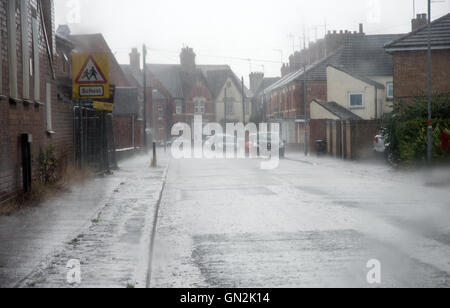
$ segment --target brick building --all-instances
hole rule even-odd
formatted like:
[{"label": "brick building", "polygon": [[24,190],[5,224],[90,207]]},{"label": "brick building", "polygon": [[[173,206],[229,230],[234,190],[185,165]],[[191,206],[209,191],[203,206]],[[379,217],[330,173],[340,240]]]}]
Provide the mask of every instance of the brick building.
[{"label": "brick building", "polygon": [[[222,103],[222,109],[224,108],[222,96],[224,88],[229,81],[235,91],[230,91],[228,96],[233,97],[235,104],[233,109],[236,113],[231,113],[229,119],[239,120],[242,112],[238,112],[242,107],[241,85],[239,80],[228,65],[197,65],[196,56],[192,48],[186,47],[180,52],[180,64],[147,64],[146,68],[147,86],[147,99],[152,101],[148,107],[148,126],[151,130],[156,141],[163,141],[170,136],[170,129],[176,122],[193,123],[194,115],[201,114],[205,123],[218,121],[217,105]],[[143,82],[143,73],[140,63],[138,49],[133,49],[130,55],[130,64],[121,66],[131,80],[135,80],[142,88]],[[245,92],[249,103],[250,93],[245,87]],[[250,114],[247,114],[245,119],[249,119]],[[246,109],[250,111],[250,106]]]},{"label": "brick building", "polygon": [[[398,39],[401,35],[365,35],[361,25],[359,32],[342,32],[337,35],[336,43],[337,48],[332,53],[326,52],[328,56],[311,63],[304,59],[306,66],[296,71],[287,73],[280,80],[264,90],[264,101],[267,121],[276,122],[281,124],[282,139],[289,143],[305,144],[305,128],[309,137],[310,135],[306,123],[311,118],[310,109],[311,100],[329,101],[330,97],[346,108],[352,109],[347,99],[352,90],[352,82],[344,83],[334,77],[329,80],[330,72],[339,72],[354,80],[365,80],[370,82],[362,90],[358,88],[358,92],[363,98],[362,105],[357,108],[365,107],[368,118],[378,117],[386,104],[381,104],[387,99],[385,94],[392,83],[392,57],[384,51],[384,45]],[[369,85],[376,85],[378,90],[371,101],[364,102],[364,93]],[[312,51],[305,51],[299,54],[310,55]],[[288,68],[284,65],[282,69]]]},{"label": "brick building", "polygon": [[[426,96],[428,85],[428,64],[427,55],[428,31],[426,27],[426,15],[420,14],[413,22],[413,32],[397,40],[386,46],[386,51],[393,55],[394,63],[394,93],[395,101],[410,100],[417,96]],[[431,24],[432,70],[432,94],[450,94],[450,13],[436,20]]]},{"label": "brick building", "polygon": [[1,0],[0,6],[0,123],[0,202],[10,198],[23,189],[23,167],[21,135],[29,133],[31,144],[31,174],[34,180],[37,176],[39,152],[51,144],[55,145],[56,154],[63,162],[71,159],[72,132],[71,127],[71,105],[63,100],[57,99],[56,73],[60,68],[57,51],[57,41],[55,35],[53,0],[23,0],[19,1]]}]

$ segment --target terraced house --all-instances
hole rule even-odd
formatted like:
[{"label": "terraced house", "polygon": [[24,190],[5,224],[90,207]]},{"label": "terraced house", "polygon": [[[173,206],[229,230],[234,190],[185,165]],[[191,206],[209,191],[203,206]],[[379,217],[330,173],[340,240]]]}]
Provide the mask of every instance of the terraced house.
[{"label": "terraced house", "polygon": [[65,100],[57,98],[56,72],[63,63],[57,59],[54,17],[54,5],[52,0],[0,0],[0,7],[0,146],[0,203],[14,196],[17,192],[30,190],[30,181],[38,176],[39,153],[51,145],[55,147],[55,154],[64,162],[69,161],[72,150],[72,112],[71,105]]}]

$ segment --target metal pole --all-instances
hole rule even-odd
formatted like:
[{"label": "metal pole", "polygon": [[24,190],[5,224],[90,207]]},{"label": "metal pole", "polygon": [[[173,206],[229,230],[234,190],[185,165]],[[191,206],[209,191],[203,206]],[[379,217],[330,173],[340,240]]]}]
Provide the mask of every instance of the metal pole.
[{"label": "metal pole", "polygon": [[227,119],[227,88],[225,85],[224,98],[224,125],[226,125]]},{"label": "metal pole", "polygon": [[143,46],[143,105],[143,130],[144,134],[143,145],[145,153],[148,153],[148,146],[147,141],[148,143],[147,132],[147,85],[146,66],[146,62],[147,50],[145,44]]},{"label": "metal pole", "polygon": [[305,64],[303,75],[304,75],[303,84],[303,93],[304,113],[304,155],[307,156],[308,156],[307,134],[307,84],[306,86],[307,79],[306,75],[307,67]]},{"label": "metal pole", "polygon": [[431,0],[428,0],[428,55],[427,53],[428,59],[428,133],[427,131],[428,135],[427,154],[428,162],[430,165],[432,162],[432,134],[433,130],[432,121],[431,96]]},{"label": "metal pole", "polygon": [[246,120],[245,105],[245,99],[244,82],[244,77],[241,78],[242,88],[241,87],[242,95],[242,106],[243,118],[243,122],[244,126],[246,124]]}]

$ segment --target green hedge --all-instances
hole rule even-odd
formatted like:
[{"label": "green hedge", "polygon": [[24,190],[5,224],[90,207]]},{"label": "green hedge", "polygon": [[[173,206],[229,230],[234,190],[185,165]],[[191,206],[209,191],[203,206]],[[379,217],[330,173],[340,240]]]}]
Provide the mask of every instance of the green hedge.
[{"label": "green hedge", "polygon": [[[399,123],[394,131],[395,137],[398,141],[398,162],[403,162],[409,164],[422,161],[426,161],[427,157],[427,119],[415,119]],[[433,122],[433,159],[439,161],[446,160],[450,161],[450,157],[449,153],[442,153],[441,148],[441,130],[450,128],[450,119],[435,119]]]},{"label": "green hedge", "polygon": [[[423,98],[418,98],[411,102],[403,102],[397,105],[393,112],[387,116],[387,121],[385,122],[383,134],[388,145],[389,157],[393,162],[401,164],[413,164],[425,162],[427,157],[427,100]],[[450,153],[442,153],[441,148],[441,131],[445,129],[450,129],[450,95],[433,96],[432,106],[433,128],[433,157],[435,161],[444,162],[450,162]]]}]

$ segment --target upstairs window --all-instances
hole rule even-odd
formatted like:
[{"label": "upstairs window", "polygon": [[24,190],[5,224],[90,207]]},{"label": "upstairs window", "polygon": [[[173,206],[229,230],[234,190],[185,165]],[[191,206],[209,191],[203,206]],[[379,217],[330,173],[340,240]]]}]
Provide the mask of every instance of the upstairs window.
[{"label": "upstairs window", "polygon": [[389,83],[387,83],[386,92],[387,99],[391,99],[390,100],[394,98],[394,90],[393,83],[391,82]]},{"label": "upstairs window", "polygon": [[176,114],[178,115],[182,114],[183,110],[182,102],[178,101],[176,104]]},{"label": "upstairs window", "polygon": [[225,107],[227,115],[232,115],[234,112],[234,107],[235,99],[232,97],[228,97],[225,102],[226,106]]},{"label": "upstairs window", "polygon": [[206,101],[203,99],[194,99],[194,113],[197,114],[205,114],[205,109]]},{"label": "upstairs window", "polygon": [[362,93],[350,93],[349,96],[349,107],[352,108],[364,108],[364,94]]}]

